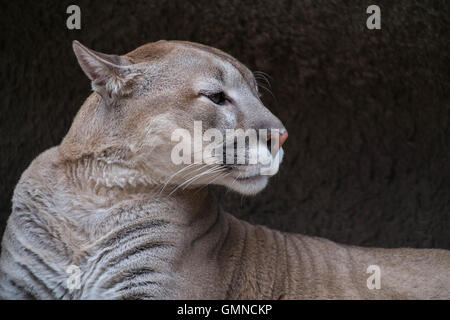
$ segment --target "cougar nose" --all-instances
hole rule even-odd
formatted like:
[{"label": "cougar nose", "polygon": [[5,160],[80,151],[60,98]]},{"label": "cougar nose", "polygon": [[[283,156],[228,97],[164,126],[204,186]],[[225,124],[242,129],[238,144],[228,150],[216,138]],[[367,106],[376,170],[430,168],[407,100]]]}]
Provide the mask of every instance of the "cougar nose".
[{"label": "cougar nose", "polygon": [[270,134],[267,138],[267,142],[269,149],[272,147],[272,139],[275,139],[274,144],[275,151],[278,151],[282,146],[284,144],[288,137],[288,133],[286,129],[282,128],[284,129],[280,129],[277,133],[273,134]]},{"label": "cougar nose", "polygon": [[286,129],[281,129],[279,135],[279,141],[280,149],[284,143],[287,139],[288,137],[288,133]]}]

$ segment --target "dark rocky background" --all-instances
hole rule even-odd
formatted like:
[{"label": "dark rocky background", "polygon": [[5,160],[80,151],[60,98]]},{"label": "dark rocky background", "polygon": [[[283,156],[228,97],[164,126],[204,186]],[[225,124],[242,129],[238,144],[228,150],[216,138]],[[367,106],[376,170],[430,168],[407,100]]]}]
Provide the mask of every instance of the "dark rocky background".
[{"label": "dark rocky background", "polygon": [[[0,187],[1,233],[10,212],[12,191],[22,172],[37,155],[51,146],[58,144],[66,133],[76,112],[90,91],[89,82],[77,64],[70,43],[76,39],[98,51],[123,54],[144,43],[162,39],[179,39],[200,42],[225,50],[253,69],[271,74],[274,99],[266,94],[265,103],[285,124],[290,134],[286,147],[286,157],[280,173],[265,191],[253,198],[245,198],[229,193],[225,195],[225,206],[244,219],[283,230],[321,236],[343,243],[371,246],[396,247],[400,246],[450,248],[450,71],[450,31],[450,1],[341,1],[331,0],[297,1],[188,1],[184,0],[152,1],[15,1],[1,4],[3,14],[0,21],[1,42]],[[82,30],[73,32],[66,28],[66,7],[74,2],[82,9]],[[369,30],[365,27],[366,7],[377,3],[382,9],[382,30]]]}]

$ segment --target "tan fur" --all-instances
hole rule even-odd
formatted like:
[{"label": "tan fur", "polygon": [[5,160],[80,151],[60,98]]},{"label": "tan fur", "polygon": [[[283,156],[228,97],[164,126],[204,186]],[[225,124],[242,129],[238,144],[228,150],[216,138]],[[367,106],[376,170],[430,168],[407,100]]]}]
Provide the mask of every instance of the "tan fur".
[{"label": "tan fur", "polygon": [[[177,174],[180,168],[170,162],[170,152],[173,146],[169,135],[176,127],[191,129],[193,120],[202,120],[209,128],[283,128],[282,123],[263,106],[257,95],[257,86],[251,72],[232,57],[216,49],[186,42],[164,41],[145,45],[122,57],[102,55],[75,43],[74,48],[83,69],[91,79],[94,92],[84,103],[62,143],[38,156],[22,176],[15,190],[12,213],[3,239],[0,263],[0,294],[1,298],[80,299],[157,298],[212,299],[401,299],[450,299],[450,252],[445,250],[391,249],[362,248],[340,245],[324,239],[283,233],[260,226],[253,226],[226,213],[206,186],[215,178],[214,183],[226,186],[244,194],[256,193],[265,187],[268,177],[255,177],[251,183],[237,181],[235,173],[248,174],[256,168],[244,167],[233,168],[227,177],[223,172],[203,175],[185,188],[178,188],[187,179],[195,177],[194,167]],[[233,93],[234,103],[218,108],[198,93],[200,86],[217,85],[211,82],[219,70],[225,78],[222,89]],[[66,269],[71,263],[82,269],[81,289],[68,290]],[[378,265],[381,270],[381,289],[367,289],[368,265]]]}]

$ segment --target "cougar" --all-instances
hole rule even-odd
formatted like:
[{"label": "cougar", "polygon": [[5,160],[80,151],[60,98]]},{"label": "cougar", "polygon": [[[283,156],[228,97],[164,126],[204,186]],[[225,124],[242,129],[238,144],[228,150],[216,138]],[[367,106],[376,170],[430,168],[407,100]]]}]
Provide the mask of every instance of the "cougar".
[{"label": "cougar", "polygon": [[[338,244],[321,238],[285,233],[242,221],[224,211],[209,185],[219,185],[245,195],[257,194],[267,186],[270,175],[262,174],[262,163],[227,164],[219,161],[209,163],[199,161],[177,164],[170,158],[179,142],[171,134],[180,128],[192,133],[194,121],[202,121],[203,130],[213,128],[222,133],[229,129],[265,129],[274,133],[252,146],[244,144],[245,154],[269,155],[274,175],[283,157],[283,147],[288,135],[286,128],[261,102],[254,74],[234,58],[220,50],[199,44],[179,41],[161,41],[144,45],[125,55],[110,55],[96,52],[75,41],[73,48],[81,68],[91,81],[93,92],[83,104],[61,144],[46,151],[37,157],[23,174],[14,191],[12,209],[3,238],[0,262],[0,297],[6,299],[450,299],[450,251],[435,249],[394,249],[366,248]],[[201,140],[197,144],[206,145],[207,141]]]}]

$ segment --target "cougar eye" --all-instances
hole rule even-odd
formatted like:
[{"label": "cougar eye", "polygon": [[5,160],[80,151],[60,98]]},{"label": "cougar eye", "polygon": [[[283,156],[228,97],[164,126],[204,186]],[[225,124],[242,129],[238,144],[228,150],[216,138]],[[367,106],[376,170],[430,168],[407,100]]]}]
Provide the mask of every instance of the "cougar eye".
[{"label": "cougar eye", "polygon": [[209,94],[203,94],[214,103],[218,105],[222,105],[228,100],[225,95],[224,92],[217,92],[219,93]]}]

